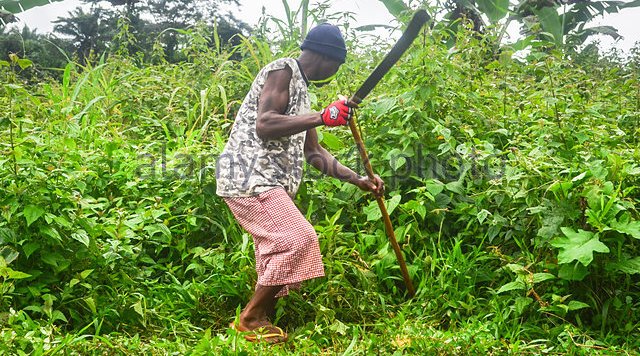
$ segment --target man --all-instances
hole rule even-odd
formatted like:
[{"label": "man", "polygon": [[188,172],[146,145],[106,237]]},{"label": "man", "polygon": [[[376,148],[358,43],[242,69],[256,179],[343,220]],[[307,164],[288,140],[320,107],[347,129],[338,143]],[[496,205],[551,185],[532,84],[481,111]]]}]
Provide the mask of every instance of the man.
[{"label": "man", "polygon": [[285,58],[274,61],[260,71],[240,108],[226,146],[217,163],[217,194],[223,198],[242,227],[253,236],[258,279],[254,294],[232,327],[244,333],[247,340],[286,341],[287,335],[281,329],[271,324],[269,317],[273,312],[278,297],[286,296],[291,289],[298,289],[302,281],[325,276],[317,236],[313,227],[304,217],[292,201],[301,182],[304,157],[312,165],[326,174],[351,183],[366,191],[381,195],[385,186],[377,175],[373,182],[341,164],[318,143],[316,127],[321,125],[332,126],[346,125],[358,103],[338,99],[320,112],[311,112],[308,90],[309,82],[327,84],[345,61],[347,51],[342,35],[337,27],[329,24],[321,24],[311,30],[300,47],[303,51],[297,59]]}]

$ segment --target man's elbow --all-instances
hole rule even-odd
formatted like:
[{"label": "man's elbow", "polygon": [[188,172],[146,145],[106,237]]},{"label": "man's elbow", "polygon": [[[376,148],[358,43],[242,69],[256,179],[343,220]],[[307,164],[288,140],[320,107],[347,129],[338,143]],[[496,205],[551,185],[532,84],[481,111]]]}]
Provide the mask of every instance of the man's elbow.
[{"label": "man's elbow", "polygon": [[305,159],[308,163],[317,168],[318,168],[317,164],[322,160],[322,155],[320,150],[319,149],[319,145],[316,145],[305,143],[304,152]]},{"label": "man's elbow", "polygon": [[264,141],[269,140],[274,138],[268,124],[267,119],[260,117],[259,117],[256,123],[256,134],[260,139]]}]

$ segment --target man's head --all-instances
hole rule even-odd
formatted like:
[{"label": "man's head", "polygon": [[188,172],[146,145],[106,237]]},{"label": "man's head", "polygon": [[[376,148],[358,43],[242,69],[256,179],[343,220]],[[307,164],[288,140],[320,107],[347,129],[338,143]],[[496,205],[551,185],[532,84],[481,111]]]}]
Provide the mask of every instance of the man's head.
[{"label": "man's head", "polygon": [[308,78],[313,81],[321,81],[332,77],[337,71],[340,65],[345,62],[347,51],[345,42],[339,29],[335,26],[327,23],[323,23],[310,30],[300,47],[304,52],[313,52],[317,58],[314,62],[315,69],[313,75],[315,78]]}]

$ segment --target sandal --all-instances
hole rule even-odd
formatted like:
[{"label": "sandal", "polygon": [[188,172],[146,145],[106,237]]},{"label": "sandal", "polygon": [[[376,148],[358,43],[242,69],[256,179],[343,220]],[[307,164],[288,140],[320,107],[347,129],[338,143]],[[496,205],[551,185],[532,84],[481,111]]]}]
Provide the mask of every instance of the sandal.
[{"label": "sandal", "polygon": [[281,328],[274,325],[269,325],[256,328],[252,330],[246,329],[233,322],[229,324],[229,327],[242,335],[247,341],[252,342],[266,342],[272,344],[276,344],[286,342],[288,338],[288,336]]}]

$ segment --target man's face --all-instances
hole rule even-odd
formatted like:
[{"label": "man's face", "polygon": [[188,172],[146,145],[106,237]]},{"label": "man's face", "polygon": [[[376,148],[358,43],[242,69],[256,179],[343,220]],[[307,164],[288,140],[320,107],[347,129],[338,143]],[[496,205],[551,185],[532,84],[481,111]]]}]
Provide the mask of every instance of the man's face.
[{"label": "man's face", "polygon": [[318,71],[320,79],[312,82],[319,87],[327,84],[332,81],[342,63],[327,57],[325,55],[318,65],[320,70]]}]

